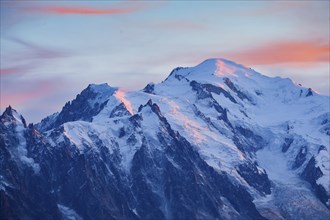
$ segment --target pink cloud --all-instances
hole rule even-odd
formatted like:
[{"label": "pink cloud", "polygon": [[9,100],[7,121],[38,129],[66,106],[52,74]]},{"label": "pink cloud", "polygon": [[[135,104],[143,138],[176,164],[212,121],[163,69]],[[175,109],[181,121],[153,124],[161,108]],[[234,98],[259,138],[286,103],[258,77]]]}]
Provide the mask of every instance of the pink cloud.
[{"label": "pink cloud", "polygon": [[40,7],[28,9],[31,11],[46,13],[52,14],[65,15],[70,14],[91,15],[114,14],[124,14],[133,12],[138,11],[138,9],[132,8],[112,8],[104,9],[92,7],[76,6],[46,6],[44,7]]},{"label": "pink cloud", "polygon": [[0,75],[3,76],[8,76],[12,75],[23,74],[33,68],[33,65],[29,64],[30,65],[19,65],[11,67],[5,68],[0,68]]},{"label": "pink cloud", "polygon": [[3,89],[1,92],[1,108],[4,108],[9,105],[15,106],[24,105],[24,103],[41,98],[47,96],[51,93],[57,91],[57,89],[61,87],[62,81],[60,80],[39,80],[41,81],[31,82],[28,83],[28,87],[22,88],[16,88]]},{"label": "pink cloud", "polygon": [[241,62],[248,65],[267,65],[271,64],[292,63],[306,63],[325,62],[329,62],[329,55],[330,49],[329,44],[325,44],[314,41],[281,41],[277,42],[272,42],[268,44],[253,48],[241,51],[225,53],[225,57]]},{"label": "pink cloud", "polygon": [[102,7],[74,5],[69,6],[65,5],[48,5],[28,7],[24,8],[26,12],[33,12],[49,14],[60,15],[107,15],[122,14],[126,14],[138,12],[160,4],[149,3],[147,4],[143,2],[136,2],[130,1],[128,5],[126,1],[119,4],[114,5],[105,7]]},{"label": "pink cloud", "polygon": [[20,70],[20,68],[14,67],[10,68],[0,68],[0,75],[10,75],[18,73]]}]

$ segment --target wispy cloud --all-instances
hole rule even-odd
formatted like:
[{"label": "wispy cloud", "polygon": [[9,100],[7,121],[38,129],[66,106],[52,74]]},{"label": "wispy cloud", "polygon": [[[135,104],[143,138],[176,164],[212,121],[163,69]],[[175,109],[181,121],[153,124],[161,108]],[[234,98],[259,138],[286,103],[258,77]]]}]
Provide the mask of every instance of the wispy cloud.
[{"label": "wispy cloud", "polygon": [[26,7],[25,10],[26,12],[41,13],[59,15],[105,15],[126,14],[133,13],[141,11],[149,8],[154,6],[155,4],[148,3],[142,2],[135,2],[129,1],[131,2],[122,2],[118,4],[109,6],[102,6],[98,7],[89,5],[64,5],[58,4],[46,5],[30,7]]},{"label": "wispy cloud", "polygon": [[16,38],[7,38],[10,42],[14,42],[20,49],[13,53],[6,55],[3,60],[0,70],[0,76],[7,76],[20,75],[28,73],[32,70],[47,64],[49,60],[59,58],[68,57],[72,55],[72,53],[66,50],[49,48]]},{"label": "wispy cloud", "polygon": [[49,59],[63,57],[69,56],[71,53],[62,50],[56,49],[47,48],[33,43],[16,38],[10,38],[9,40],[18,44],[24,47],[26,49],[20,55],[15,57],[20,57],[24,59]]},{"label": "wispy cloud", "polygon": [[10,68],[0,68],[0,75],[10,75],[18,73],[20,70],[20,68],[14,67]]},{"label": "wispy cloud", "polygon": [[37,12],[53,14],[64,15],[70,14],[91,15],[115,14],[123,14],[138,11],[138,9],[134,8],[112,8],[104,9],[92,7],[74,6],[46,6],[42,7],[30,8],[28,10],[32,12]]},{"label": "wispy cloud", "polygon": [[32,100],[35,100],[47,96],[56,91],[63,85],[63,80],[57,79],[31,80],[21,87],[17,84],[25,83],[23,81],[17,82],[19,81],[13,82],[8,81],[7,85],[2,85],[6,88],[1,88],[1,96],[2,102],[0,103],[2,109],[9,105],[16,106],[22,105]]},{"label": "wispy cloud", "polygon": [[24,65],[17,65],[10,67],[1,67],[0,70],[0,75],[3,76],[9,76],[14,75],[23,74],[34,68],[34,65],[30,64],[26,64]]},{"label": "wispy cloud", "polygon": [[272,42],[268,44],[253,48],[241,51],[227,53],[225,56],[231,59],[239,61],[248,65],[267,65],[271,64],[292,63],[300,63],[328,62],[330,49],[329,44],[321,43],[317,41],[281,41],[279,42]]}]

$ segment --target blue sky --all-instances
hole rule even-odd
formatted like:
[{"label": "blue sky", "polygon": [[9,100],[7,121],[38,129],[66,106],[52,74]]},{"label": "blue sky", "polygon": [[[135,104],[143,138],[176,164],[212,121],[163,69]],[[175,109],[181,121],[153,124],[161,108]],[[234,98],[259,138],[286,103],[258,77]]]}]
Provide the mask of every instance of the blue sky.
[{"label": "blue sky", "polygon": [[10,104],[24,115],[29,122],[36,122],[47,115],[60,110],[66,101],[70,100],[90,83],[107,83],[112,86],[120,86],[130,90],[142,89],[149,82],[160,82],[165,79],[172,69],[178,66],[194,66],[208,58],[215,57],[223,57],[251,67],[266,75],[288,77],[323,94],[329,95],[329,1],[134,1],[1,1],[1,73],[0,77],[1,93],[1,111]]}]

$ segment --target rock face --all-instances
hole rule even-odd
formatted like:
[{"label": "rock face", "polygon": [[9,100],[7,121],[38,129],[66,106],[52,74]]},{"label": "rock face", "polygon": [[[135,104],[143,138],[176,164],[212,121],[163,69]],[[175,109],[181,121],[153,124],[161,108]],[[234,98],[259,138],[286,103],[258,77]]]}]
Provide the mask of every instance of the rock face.
[{"label": "rock face", "polygon": [[[27,128],[23,117],[10,107],[8,107],[0,118],[0,133],[1,137],[0,142],[0,160],[1,174],[0,178],[1,182],[0,188],[1,210],[1,219],[42,219],[59,219],[61,216],[57,206],[55,195],[51,193],[51,189],[46,179],[42,176],[38,175],[40,171],[40,166],[31,158],[35,158],[31,148],[38,148],[38,143],[26,136],[36,136],[35,131]],[[31,142],[27,142],[27,140],[31,140]],[[40,147],[44,147],[42,144]]]},{"label": "rock face", "polygon": [[301,96],[300,88],[287,79],[266,77],[245,67],[223,59],[211,59],[191,68],[175,68],[165,81],[159,84],[149,84],[141,91],[127,93],[107,85],[90,85],[72,101],[67,103],[60,112],[46,118],[36,125],[26,125],[25,119],[9,106],[0,118],[0,179],[1,219],[290,219],[329,219],[329,147],[327,129],[329,122],[328,97],[321,96],[306,88],[303,92],[310,95]]}]

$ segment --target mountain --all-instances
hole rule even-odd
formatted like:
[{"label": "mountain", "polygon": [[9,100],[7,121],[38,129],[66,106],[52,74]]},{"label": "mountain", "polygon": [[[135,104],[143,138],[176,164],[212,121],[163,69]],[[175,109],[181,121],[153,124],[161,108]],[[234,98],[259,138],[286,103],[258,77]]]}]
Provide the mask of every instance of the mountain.
[{"label": "mountain", "polygon": [[73,100],[66,103],[61,111],[45,118],[40,123],[27,125],[24,118],[9,106],[0,117],[0,175],[1,219],[291,219],[329,219],[330,215],[330,98],[318,94],[310,88],[304,88],[288,79],[267,77],[249,68],[224,59],[209,59],[194,67],[174,69],[164,81],[158,84],[149,83],[143,90],[130,92],[104,84],[98,85],[91,84]]}]

